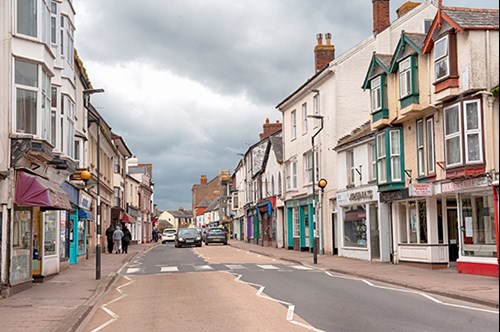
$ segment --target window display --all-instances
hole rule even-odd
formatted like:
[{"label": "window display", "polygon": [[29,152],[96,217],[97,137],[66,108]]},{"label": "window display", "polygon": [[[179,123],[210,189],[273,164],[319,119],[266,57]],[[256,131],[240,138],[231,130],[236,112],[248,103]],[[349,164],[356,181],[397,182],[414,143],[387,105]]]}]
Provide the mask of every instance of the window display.
[{"label": "window display", "polygon": [[32,246],[31,241],[32,225],[31,221],[32,217],[32,212],[31,208],[24,208],[16,207],[14,212],[13,233],[13,249],[11,267],[11,283],[17,283],[31,279],[31,250]]},{"label": "window display", "polygon": [[48,211],[43,213],[44,223],[43,221],[44,241],[44,256],[49,256],[57,254],[57,232],[56,234],[57,227],[57,223],[58,211]]},{"label": "window display", "polygon": [[344,246],[349,247],[358,247],[367,248],[367,222],[366,209],[364,205],[356,205],[343,209],[344,221]]}]

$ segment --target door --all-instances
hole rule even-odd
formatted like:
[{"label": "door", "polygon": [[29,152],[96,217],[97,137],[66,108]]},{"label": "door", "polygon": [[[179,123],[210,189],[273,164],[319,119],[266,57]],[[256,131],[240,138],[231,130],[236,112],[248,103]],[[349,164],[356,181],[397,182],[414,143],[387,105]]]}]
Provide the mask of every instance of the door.
[{"label": "door", "polygon": [[449,261],[454,263],[458,259],[459,253],[459,247],[458,242],[459,244],[458,221],[458,215],[456,207],[450,208],[448,204],[447,213],[448,232],[449,254]]},{"label": "door", "polygon": [[336,244],[336,223],[337,225],[336,218],[337,220],[336,216],[337,216],[336,212],[333,212],[332,215],[332,228],[331,226],[332,232],[332,247],[333,255],[338,255],[338,247]]},{"label": "door", "polygon": [[78,260],[78,245],[77,232],[78,222],[77,215],[76,213],[72,213],[71,215],[70,213],[69,238],[69,264],[77,264]]}]

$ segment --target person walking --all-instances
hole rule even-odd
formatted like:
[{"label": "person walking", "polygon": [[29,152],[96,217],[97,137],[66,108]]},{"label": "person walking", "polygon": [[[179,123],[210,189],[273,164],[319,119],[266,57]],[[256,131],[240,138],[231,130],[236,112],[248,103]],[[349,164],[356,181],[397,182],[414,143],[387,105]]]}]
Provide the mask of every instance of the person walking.
[{"label": "person walking", "polygon": [[105,233],[107,240],[107,250],[110,255],[113,251],[113,244],[114,246],[113,240],[113,236],[114,230],[115,230],[111,224],[110,224]]},{"label": "person walking", "polygon": [[113,233],[113,238],[115,249],[115,254],[117,254],[121,253],[122,248],[121,247],[124,234],[121,229],[120,226],[116,226],[116,230]]},{"label": "person walking", "polygon": [[125,253],[123,254],[128,253],[128,247],[131,241],[131,237],[132,237],[130,230],[128,229],[126,225],[125,225],[123,230],[122,247],[122,252]]}]

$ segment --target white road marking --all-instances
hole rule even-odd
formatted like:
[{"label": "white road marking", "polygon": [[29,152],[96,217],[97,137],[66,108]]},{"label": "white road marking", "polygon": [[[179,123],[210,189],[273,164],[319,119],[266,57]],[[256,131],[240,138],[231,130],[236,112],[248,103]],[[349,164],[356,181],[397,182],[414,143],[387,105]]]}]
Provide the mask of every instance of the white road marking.
[{"label": "white road marking", "polygon": [[256,265],[259,267],[263,269],[270,270],[278,270],[281,268],[271,265]]},{"label": "white road marking", "polygon": [[244,269],[248,269],[245,266],[241,265],[227,265],[226,263],[226,267],[227,267],[232,270],[236,270],[241,269],[239,270]]},{"label": "white road marking", "polygon": [[299,270],[313,270],[312,268],[305,266],[299,265],[297,266],[289,266],[292,268]]},{"label": "white road marking", "polygon": [[201,265],[199,266],[194,266],[195,270],[200,271],[213,270],[213,268],[209,265]]},{"label": "white road marking", "polygon": [[177,272],[179,271],[177,266],[162,266],[161,268],[161,272]]},{"label": "white road marking", "polygon": [[142,272],[143,269],[141,268],[128,268],[126,273],[129,274],[138,273]]}]

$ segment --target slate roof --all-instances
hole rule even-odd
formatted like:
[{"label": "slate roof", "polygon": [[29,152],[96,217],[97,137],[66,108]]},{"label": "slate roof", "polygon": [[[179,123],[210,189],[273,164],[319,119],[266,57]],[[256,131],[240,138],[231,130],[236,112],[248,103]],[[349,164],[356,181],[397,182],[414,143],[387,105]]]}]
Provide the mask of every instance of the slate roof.
[{"label": "slate roof", "polygon": [[421,50],[423,48],[425,40],[427,35],[425,34],[418,33],[414,33],[404,32],[404,33],[407,37],[409,39]]},{"label": "slate roof", "polygon": [[477,29],[499,29],[499,11],[494,9],[480,9],[472,8],[450,7],[443,7],[442,9],[444,13],[456,23],[464,30]]},{"label": "slate roof", "polygon": [[278,136],[271,136],[270,139],[273,150],[275,154],[276,159],[280,164],[283,160],[282,139],[282,136],[280,135]]},{"label": "slate roof", "polygon": [[377,58],[383,66],[387,67],[385,69],[389,68],[391,63],[392,55],[384,54],[374,54],[373,56]]},{"label": "slate roof", "polygon": [[336,150],[365,137],[369,136],[374,134],[371,129],[371,125],[370,121],[367,121],[359,127],[355,129],[349,134],[344,136],[338,140],[338,143],[334,150]]}]

